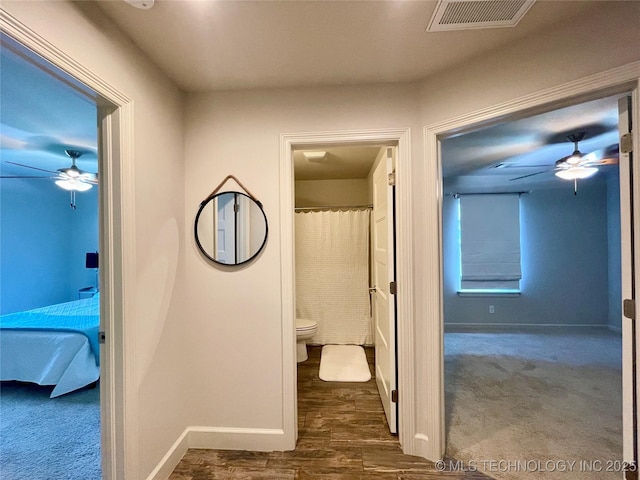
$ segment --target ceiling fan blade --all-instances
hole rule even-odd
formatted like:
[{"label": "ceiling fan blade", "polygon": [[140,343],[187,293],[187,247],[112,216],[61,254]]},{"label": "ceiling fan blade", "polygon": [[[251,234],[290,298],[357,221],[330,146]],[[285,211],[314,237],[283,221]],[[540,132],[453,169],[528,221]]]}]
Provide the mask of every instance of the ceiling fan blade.
[{"label": "ceiling fan blade", "polygon": [[513,181],[521,179],[530,177],[548,172],[548,170],[544,170],[546,171],[542,171],[529,174],[509,179],[509,181]]},{"label": "ceiling fan blade", "polygon": [[37,176],[6,176],[2,175],[4,176],[0,176],[0,178],[9,179],[9,178],[26,179],[26,178],[33,179],[50,179],[55,177]]},{"label": "ceiling fan blade", "polygon": [[56,172],[31,166],[13,162],[9,161],[6,161],[6,163],[26,168],[28,168],[53,174],[57,173]]},{"label": "ceiling fan blade", "polygon": [[495,169],[510,168],[538,168],[553,167],[556,165],[554,164],[542,164],[532,165],[528,164],[508,163],[501,163],[490,167]]},{"label": "ceiling fan blade", "polygon": [[80,180],[86,183],[97,184],[98,184],[98,176],[96,173],[84,172],[80,175],[79,180]]},{"label": "ceiling fan blade", "polygon": [[583,166],[606,165],[613,165],[619,163],[619,144],[615,144],[604,148],[597,150],[586,155],[581,163]]}]

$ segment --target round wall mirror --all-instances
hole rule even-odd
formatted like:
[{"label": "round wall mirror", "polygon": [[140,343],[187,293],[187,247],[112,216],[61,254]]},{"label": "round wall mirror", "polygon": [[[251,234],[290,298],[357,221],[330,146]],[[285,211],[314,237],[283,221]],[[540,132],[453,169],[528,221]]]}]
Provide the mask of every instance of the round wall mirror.
[{"label": "round wall mirror", "polygon": [[241,192],[228,191],[219,193],[202,202],[195,219],[195,237],[198,247],[206,257],[217,263],[227,265],[239,265],[247,262],[254,258],[262,249],[266,242],[268,232],[267,219],[261,205],[252,198]]}]

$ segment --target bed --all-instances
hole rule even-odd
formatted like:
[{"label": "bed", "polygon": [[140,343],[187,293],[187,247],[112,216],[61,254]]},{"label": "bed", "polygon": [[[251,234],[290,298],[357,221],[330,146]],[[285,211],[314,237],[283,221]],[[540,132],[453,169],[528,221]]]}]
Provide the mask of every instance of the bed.
[{"label": "bed", "polygon": [[99,293],[93,297],[0,316],[0,381],[20,381],[36,383],[40,385],[56,385],[49,397],[53,398],[76,390],[97,381],[100,373],[98,336],[99,324]]}]

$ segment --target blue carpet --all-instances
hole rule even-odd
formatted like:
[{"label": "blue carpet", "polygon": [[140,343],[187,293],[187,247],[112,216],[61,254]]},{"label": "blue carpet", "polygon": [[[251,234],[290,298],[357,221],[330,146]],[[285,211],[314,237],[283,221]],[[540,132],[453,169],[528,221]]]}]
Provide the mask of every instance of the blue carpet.
[{"label": "blue carpet", "polygon": [[52,388],[13,382],[3,382],[0,386],[0,480],[100,480],[101,476],[99,388],[79,390],[53,399],[49,398]]}]

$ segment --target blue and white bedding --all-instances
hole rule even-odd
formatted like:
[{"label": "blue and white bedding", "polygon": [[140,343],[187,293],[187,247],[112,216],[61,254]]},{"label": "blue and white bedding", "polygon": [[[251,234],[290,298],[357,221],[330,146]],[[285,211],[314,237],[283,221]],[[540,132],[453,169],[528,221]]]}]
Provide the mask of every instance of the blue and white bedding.
[{"label": "blue and white bedding", "polygon": [[36,383],[42,385],[56,385],[51,394],[51,398],[73,391],[98,380],[100,371],[98,335],[99,325],[99,294],[92,298],[79,300],[0,316],[0,380],[16,380]]}]

